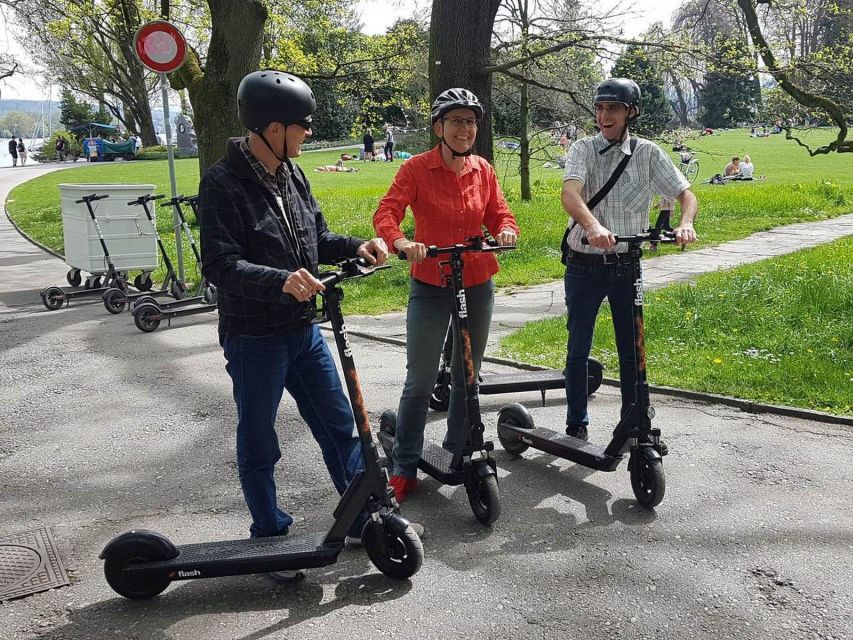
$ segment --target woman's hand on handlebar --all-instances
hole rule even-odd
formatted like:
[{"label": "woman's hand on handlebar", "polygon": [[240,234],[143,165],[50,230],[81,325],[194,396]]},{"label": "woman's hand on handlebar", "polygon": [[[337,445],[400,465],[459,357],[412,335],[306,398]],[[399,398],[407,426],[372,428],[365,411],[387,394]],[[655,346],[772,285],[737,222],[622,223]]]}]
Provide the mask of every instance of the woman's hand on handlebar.
[{"label": "woman's hand on handlebar", "polygon": [[512,246],[516,245],[518,236],[514,230],[507,228],[498,233],[494,238],[495,242],[498,246]]},{"label": "woman's hand on handlebar", "polygon": [[357,252],[358,256],[362,257],[372,265],[382,265],[387,261],[388,251],[386,243],[380,238],[374,238],[360,245]]},{"label": "woman's hand on handlebar", "polygon": [[394,247],[397,251],[405,254],[408,262],[421,264],[427,256],[427,249],[426,245],[401,238],[394,242]]},{"label": "woman's hand on handlebar", "polygon": [[308,300],[317,293],[325,290],[325,286],[306,269],[300,268],[299,270],[291,273],[286,280],[282,288],[283,292],[290,295],[298,301],[303,302]]}]

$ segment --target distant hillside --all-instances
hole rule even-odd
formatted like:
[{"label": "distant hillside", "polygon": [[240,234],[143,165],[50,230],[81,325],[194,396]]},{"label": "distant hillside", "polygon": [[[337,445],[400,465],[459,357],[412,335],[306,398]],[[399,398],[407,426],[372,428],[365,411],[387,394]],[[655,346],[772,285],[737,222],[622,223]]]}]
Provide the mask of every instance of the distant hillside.
[{"label": "distant hillside", "polygon": [[[37,117],[42,113],[42,108],[48,106],[46,102],[35,100],[0,99],[0,116],[9,112],[16,111],[32,114]],[[59,102],[53,101],[50,106],[54,118],[58,118],[60,113],[59,108]]]}]

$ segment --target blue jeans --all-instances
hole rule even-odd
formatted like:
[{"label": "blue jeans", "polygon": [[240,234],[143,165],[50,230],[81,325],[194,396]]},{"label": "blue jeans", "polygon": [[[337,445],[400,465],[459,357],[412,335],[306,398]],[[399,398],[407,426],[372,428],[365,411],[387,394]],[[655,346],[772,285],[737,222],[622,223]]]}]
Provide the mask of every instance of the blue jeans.
[{"label": "blue jeans", "polygon": [[[452,287],[439,287],[412,280],[407,312],[407,375],[398,409],[395,442],[392,453],[394,474],[409,478],[416,476],[418,462],[422,452],[429,401],[436,379],[439,361],[449,321],[454,312],[454,300]],[[475,376],[478,375],[486,345],[494,302],[494,286],[491,280],[482,284],[466,288],[466,301],[474,363]],[[454,451],[466,443],[469,431],[465,403],[464,379],[459,341],[454,340],[451,374],[452,380],[447,421],[448,430],[443,443],[444,448]]]},{"label": "blue jeans", "polygon": [[352,410],[345,394],[333,359],[317,325],[313,325],[282,336],[254,336],[227,334],[219,336],[227,363],[225,367],[233,382],[233,393],[237,409],[237,453],[239,476],[244,496],[253,520],[250,530],[252,537],[285,535],[293,521],[292,517],[278,507],[273,470],[281,455],[275,424],[279,405],[285,388],[295,400],[300,414],[320,446],[327,469],[338,492],[343,493],[351,479],[363,467],[362,450],[355,428]]},{"label": "blue jeans", "polygon": [[587,410],[587,364],[591,348],[596,318],[603,299],[607,296],[612,317],[619,360],[622,403],[622,412],[636,402],[636,381],[634,343],[635,339],[633,318],[634,286],[632,281],[630,264],[624,263],[608,265],[588,265],[569,260],[564,278],[566,303],[568,312],[568,341],[565,373],[567,404],[567,426],[585,426],[589,424],[589,416]]}]

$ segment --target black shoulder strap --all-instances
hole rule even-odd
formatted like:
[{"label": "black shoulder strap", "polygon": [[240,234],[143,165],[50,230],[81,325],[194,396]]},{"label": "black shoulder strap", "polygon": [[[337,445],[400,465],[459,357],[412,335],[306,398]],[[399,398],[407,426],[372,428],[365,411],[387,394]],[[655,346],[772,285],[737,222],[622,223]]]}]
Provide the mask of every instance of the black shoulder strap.
[{"label": "black shoulder strap", "polygon": [[[590,211],[604,199],[619,179],[633,156],[637,145],[637,137],[632,137],[629,144],[630,146],[631,154],[627,154],[619,163],[611,176],[602,188],[586,203],[587,207]],[[565,265],[568,258],[568,237],[576,222],[573,220],[565,232],[561,245],[561,249],[562,257],[561,262]]]}]

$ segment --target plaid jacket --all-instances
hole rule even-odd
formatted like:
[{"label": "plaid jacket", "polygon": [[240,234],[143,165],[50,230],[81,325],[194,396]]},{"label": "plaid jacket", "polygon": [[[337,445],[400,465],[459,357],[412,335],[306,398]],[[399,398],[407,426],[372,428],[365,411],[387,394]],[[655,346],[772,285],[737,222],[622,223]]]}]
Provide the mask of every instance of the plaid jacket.
[{"label": "plaid jacket", "polygon": [[249,335],[280,335],[302,328],[314,318],[316,309],[314,300],[302,304],[281,290],[290,273],[304,267],[317,276],[319,263],[333,263],[338,259],[357,255],[357,249],[365,240],[333,234],[329,229],[302,170],[291,164],[286,200],[296,227],[296,236],[305,260],[301,261],[289,242],[282,222],[284,214],[274,194],[263,184],[240,149],[241,138],[232,138],[227,143],[225,156],[205,172],[199,187],[199,219],[203,275],[217,288],[220,333],[235,333]]}]

